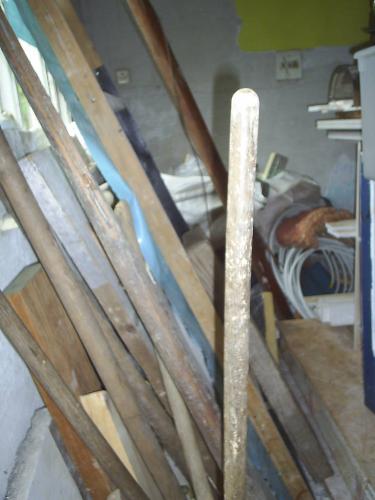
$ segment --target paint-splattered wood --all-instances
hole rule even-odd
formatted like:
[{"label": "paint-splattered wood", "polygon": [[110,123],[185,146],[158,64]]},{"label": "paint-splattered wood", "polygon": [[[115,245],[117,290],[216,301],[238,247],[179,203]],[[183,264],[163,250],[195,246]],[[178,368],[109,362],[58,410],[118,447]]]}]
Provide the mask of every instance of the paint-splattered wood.
[{"label": "paint-splattered wood", "polygon": [[280,328],[282,333],[284,358],[307,403],[309,409],[322,434],[353,497],[366,499],[375,498],[375,415],[364,405],[361,354],[352,348],[352,331],[347,327],[331,327],[314,320],[281,321]]},{"label": "paint-splattered wood", "polygon": [[[7,298],[34,338],[46,354],[64,381],[76,396],[101,389],[101,384],[89,360],[80,340],[71,323],[46,274],[38,263],[23,270],[9,286],[5,291]],[[73,461],[87,489],[95,500],[101,500],[112,491],[108,479],[91,453],[76,433],[70,424],[41,385],[37,383],[39,391],[59,430],[65,446]]]}]

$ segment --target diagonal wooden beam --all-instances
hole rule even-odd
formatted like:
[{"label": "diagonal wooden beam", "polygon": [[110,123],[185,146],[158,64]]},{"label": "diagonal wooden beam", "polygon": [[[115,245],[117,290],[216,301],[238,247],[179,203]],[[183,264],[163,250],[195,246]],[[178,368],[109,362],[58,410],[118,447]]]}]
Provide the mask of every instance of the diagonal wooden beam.
[{"label": "diagonal wooden beam", "polygon": [[[149,0],[121,0],[121,4],[128,7],[136,23],[154,62],[162,78],[182,121],[187,137],[204,164],[212,180],[216,190],[225,207],[227,202],[227,196],[228,174],[217,150],[199,109],[170,46],[159,19]],[[253,244],[253,268],[259,282],[273,292],[278,312],[283,319],[292,317],[288,303],[274,276],[267,258],[267,249],[255,227],[254,229]]]}]

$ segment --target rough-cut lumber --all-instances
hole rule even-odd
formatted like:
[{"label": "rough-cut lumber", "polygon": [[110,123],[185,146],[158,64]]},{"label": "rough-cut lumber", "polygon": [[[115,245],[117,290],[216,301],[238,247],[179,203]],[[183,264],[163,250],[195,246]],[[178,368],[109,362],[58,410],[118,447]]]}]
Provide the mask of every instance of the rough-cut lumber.
[{"label": "rough-cut lumber", "polygon": [[[128,6],[131,12],[149,51],[182,120],[187,137],[206,167],[221,200],[225,207],[227,199],[227,172],[192,94],[171,49],[158,17],[149,0],[120,0],[123,4]],[[254,271],[259,281],[270,288],[274,294],[278,311],[286,318],[291,318],[289,306],[273,274],[266,256],[266,248],[256,229],[254,228],[253,248],[254,246],[253,265]]]},{"label": "rough-cut lumber", "polygon": [[[76,396],[101,389],[101,384],[73,327],[46,274],[38,263],[24,269],[8,287],[5,291],[8,300],[33,337],[52,363],[64,382]],[[91,453],[75,432],[71,425],[41,385],[37,382],[38,388],[45,403],[56,424],[64,443],[65,447],[70,455],[87,489],[94,500],[100,500],[111,492],[110,482]]]},{"label": "rough-cut lumber", "polygon": [[224,315],[225,319],[224,350],[224,496],[229,500],[244,500],[246,495],[247,417],[247,386],[250,359],[249,350],[251,263],[255,173],[257,154],[259,111],[259,98],[251,89],[242,89],[233,94],[231,109],[228,197],[227,211],[225,273],[225,306]]},{"label": "rough-cut lumber", "polygon": [[154,434],[141,412],[125,377],[100,326],[94,318],[89,299],[79,279],[71,269],[53,233],[32,194],[13,155],[2,131],[0,131],[0,183],[22,226],[34,250],[47,273],[102,380],[113,400],[137,447],[162,492],[166,493],[172,491],[176,498],[180,498],[181,494],[176,479]]},{"label": "rough-cut lumber", "polygon": [[201,281],[204,288],[211,299],[220,318],[224,317],[224,267],[222,262],[215,252],[212,246],[205,236],[203,231],[198,226],[184,234],[182,240],[187,253]]},{"label": "rough-cut lumber", "polygon": [[80,400],[85,410],[112,448],[121,461],[133,477],[150,499],[163,500],[159,490],[136,449],[126,429],[123,425],[108,397],[107,391],[97,391],[80,397]]},{"label": "rough-cut lumber", "polygon": [[[88,170],[74,143],[64,127],[60,118],[50,101],[26,57],[4,15],[0,11],[0,38],[1,46],[50,142],[59,154],[62,165],[75,188],[77,194],[105,250],[154,343],[162,359],[184,398],[215,460],[220,464],[221,458],[221,429],[220,414],[211,388],[202,381],[201,371],[187,351],[181,339],[180,326],[172,315],[167,300],[150,278],[139,259],[132,252],[111,209],[104,199],[97,185]],[[68,43],[64,50],[64,54],[71,50],[77,52],[77,48]],[[113,401],[117,404],[113,393],[107,388]],[[212,312],[213,308],[207,296],[204,294]],[[52,16],[47,16],[47,21],[53,20]],[[189,292],[196,296],[196,289]],[[141,190],[146,191],[144,184]],[[61,32],[58,38],[62,39]],[[117,136],[111,133],[111,137]]]},{"label": "rough-cut lumber", "polygon": [[[130,356],[124,348],[105,316],[93,299],[91,302],[94,315],[103,332],[117,362],[123,372],[139,406],[143,413],[146,417],[150,426],[155,432],[160,442],[184,475],[188,478],[188,474],[178,435],[171,419],[162,406],[150,387],[146,382],[134,364]],[[89,289],[86,293],[90,294]]]},{"label": "rough-cut lumber", "polygon": [[146,496],[120,461],[85,412],[78,401],[64,383],[43,352],[27,330],[10,305],[2,292],[0,292],[0,328],[31,371],[59,407],[86,445],[91,451],[103,469],[107,473],[114,485],[118,487],[126,498],[135,500],[148,499]]},{"label": "rough-cut lumber", "polygon": [[102,66],[102,61],[85,29],[81,22],[71,1],[69,0],[55,0],[58,6],[80,46],[90,67],[93,71]]}]

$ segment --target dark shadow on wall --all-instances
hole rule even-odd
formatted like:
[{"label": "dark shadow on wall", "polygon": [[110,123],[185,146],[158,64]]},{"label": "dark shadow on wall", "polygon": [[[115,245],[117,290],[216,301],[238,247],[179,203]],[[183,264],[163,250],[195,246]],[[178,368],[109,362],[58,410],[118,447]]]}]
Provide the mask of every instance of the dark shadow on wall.
[{"label": "dark shadow on wall", "polygon": [[213,139],[219,151],[221,157],[225,165],[228,166],[228,155],[230,120],[230,109],[232,96],[240,86],[239,78],[237,75],[237,69],[232,65],[228,63],[219,67],[214,77],[213,88],[213,103],[212,126]]}]

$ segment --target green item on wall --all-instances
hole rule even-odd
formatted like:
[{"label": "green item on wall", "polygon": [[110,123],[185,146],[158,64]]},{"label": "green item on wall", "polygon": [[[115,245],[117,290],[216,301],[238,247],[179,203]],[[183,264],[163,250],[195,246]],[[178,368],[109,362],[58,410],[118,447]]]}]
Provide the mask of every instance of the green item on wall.
[{"label": "green item on wall", "polygon": [[365,30],[368,26],[369,22],[370,5],[369,0],[288,0],[284,1],[276,0],[261,1],[257,0],[236,0],[237,11],[242,21],[241,30],[239,36],[239,47],[245,51],[260,51],[302,49],[324,46],[356,45],[368,41],[368,36]]}]

